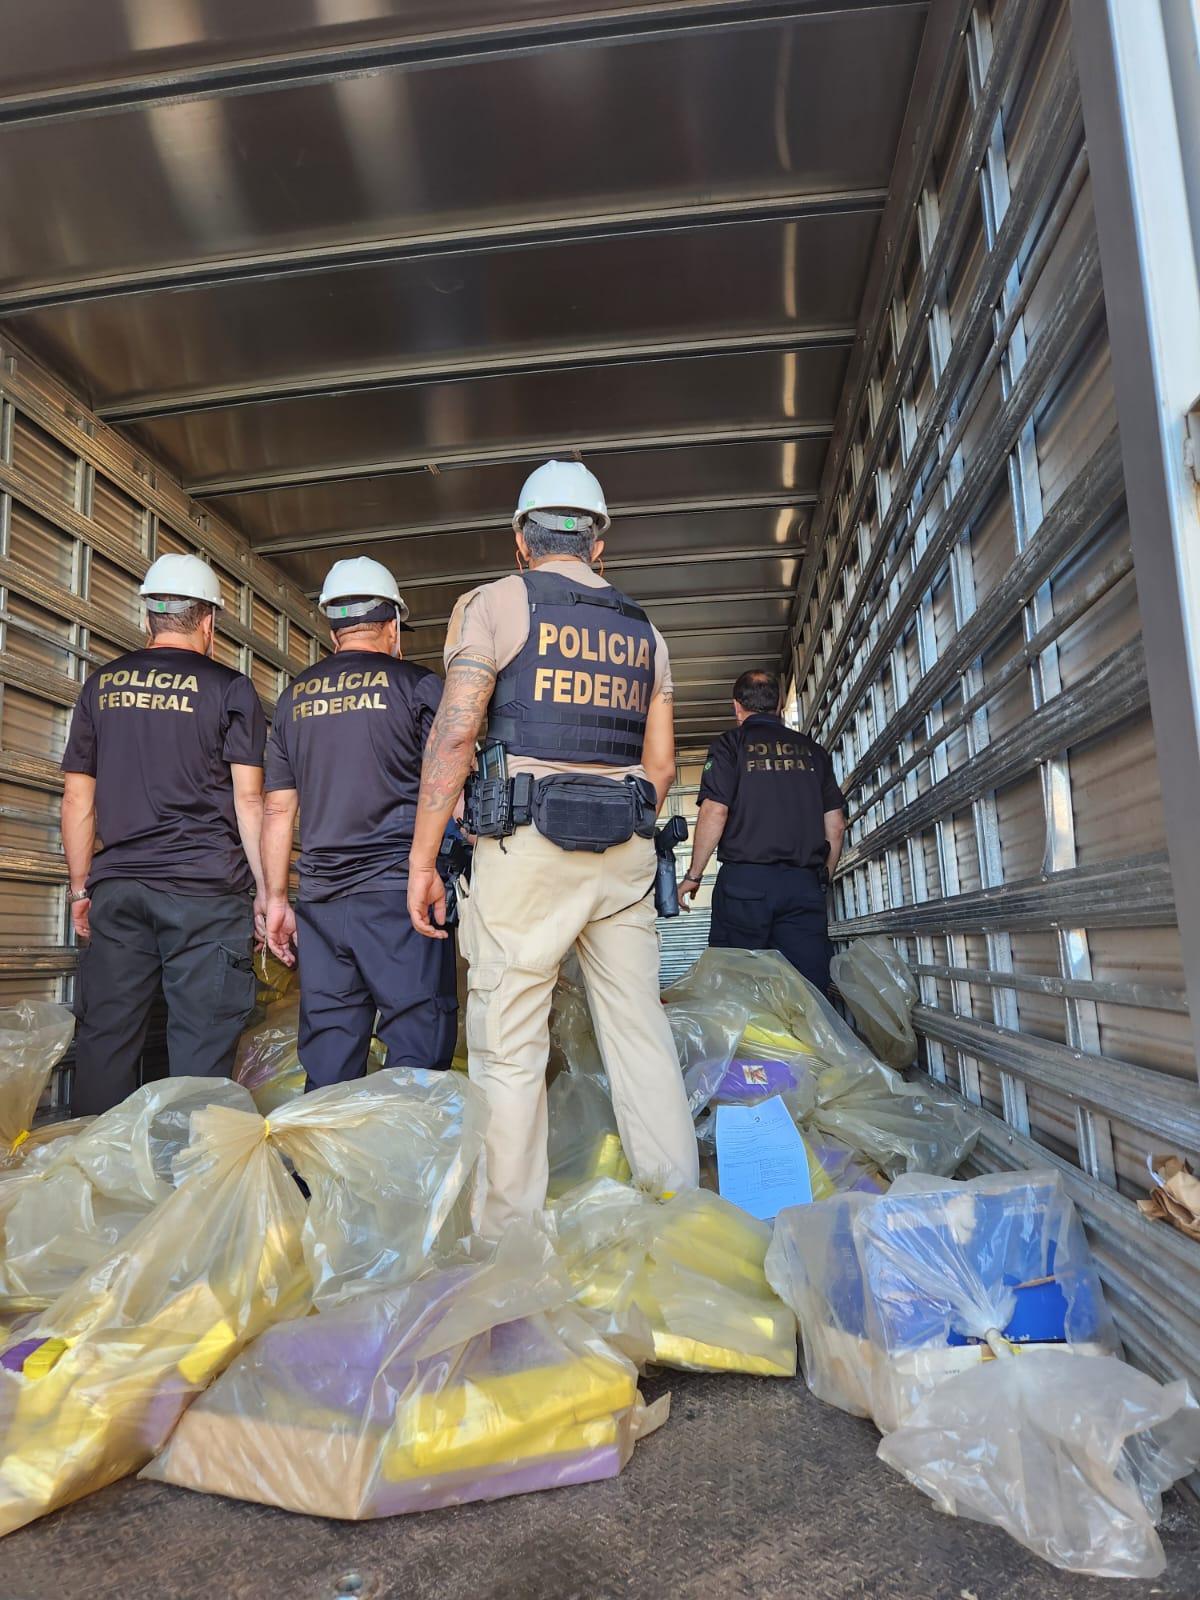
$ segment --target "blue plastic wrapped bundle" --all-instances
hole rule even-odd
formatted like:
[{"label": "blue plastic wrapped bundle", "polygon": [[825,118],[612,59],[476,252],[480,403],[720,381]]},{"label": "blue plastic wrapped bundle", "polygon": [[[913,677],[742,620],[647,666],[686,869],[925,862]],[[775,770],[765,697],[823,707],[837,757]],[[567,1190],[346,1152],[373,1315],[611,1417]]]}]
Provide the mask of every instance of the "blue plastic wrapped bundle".
[{"label": "blue plastic wrapped bundle", "polygon": [[890,1432],[946,1377],[991,1359],[996,1340],[1107,1355],[1120,1349],[1077,1215],[1055,1173],[990,1174],[964,1183],[915,1174],[899,1178],[885,1196],[850,1194],[781,1213],[766,1264],[768,1279],[799,1317],[808,1382],[818,1396],[855,1414],[872,1416],[883,1433]]},{"label": "blue plastic wrapped bundle", "polygon": [[1119,1353],[1120,1347],[1078,1216],[1055,1173],[990,1174],[960,1184],[914,1174],[898,1179],[890,1192],[855,1217],[855,1241],[864,1281],[865,1334],[880,1353],[873,1412],[884,1433],[903,1421],[942,1378],[991,1358],[994,1342],[1073,1348],[1095,1355]]}]

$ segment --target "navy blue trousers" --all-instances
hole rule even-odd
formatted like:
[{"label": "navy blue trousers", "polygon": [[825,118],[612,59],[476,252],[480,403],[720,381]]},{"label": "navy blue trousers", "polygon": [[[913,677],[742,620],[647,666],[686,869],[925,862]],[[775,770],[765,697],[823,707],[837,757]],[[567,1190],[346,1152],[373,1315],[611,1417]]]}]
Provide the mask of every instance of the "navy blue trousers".
[{"label": "navy blue trousers", "polygon": [[417,933],[409,920],[403,884],[348,894],[326,901],[300,901],[296,907],[300,977],[299,1058],[313,1087],[356,1079],[366,1072],[370,1040],[378,1009],[378,1034],[388,1050],[389,1067],[446,1068],[452,1060],[458,1030],[454,940],[434,941]]},{"label": "navy blue trousers", "polygon": [[815,869],[777,865],[755,865],[726,862],[720,867],[713,894],[709,947],[778,950],[809,981],[823,993],[828,990],[832,949],[827,932],[826,896]]}]

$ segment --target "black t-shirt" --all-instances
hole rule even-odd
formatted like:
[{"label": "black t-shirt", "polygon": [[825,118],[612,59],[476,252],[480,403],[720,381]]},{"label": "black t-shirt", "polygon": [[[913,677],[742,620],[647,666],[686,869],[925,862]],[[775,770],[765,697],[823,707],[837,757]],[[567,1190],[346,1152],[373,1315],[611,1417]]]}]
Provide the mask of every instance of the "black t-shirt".
[{"label": "black t-shirt", "polygon": [[88,774],[96,779],[96,828],[101,847],[94,858],[87,886],[112,878],[139,879],[168,892],[198,895],[253,891],[253,878],[239,839],[230,765],[262,766],[267,723],[256,690],[247,676],[189,649],[144,647],[113,660],[87,678],[77,702],[62,763],[63,772]]},{"label": "black t-shirt", "polygon": [[423,750],[442,692],[442,680],[430,670],[375,652],[342,651],[300,674],[279,700],[267,749],[265,786],[268,791],[296,789],[300,805],[300,898],[321,901],[352,891],[378,888],[381,881],[404,881],[411,848]]},{"label": "black t-shirt", "polygon": [[729,816],[717,851],[720,862],[820,867],[827,856],[823,813],[844,808],[845,799],[836,781],[828,751],[807,736],[787,728],[779,716],[758,714],[747,717],[740,727],[721,735],[709,748],[699,792],[700,803],[707,799],[729,807]]}]

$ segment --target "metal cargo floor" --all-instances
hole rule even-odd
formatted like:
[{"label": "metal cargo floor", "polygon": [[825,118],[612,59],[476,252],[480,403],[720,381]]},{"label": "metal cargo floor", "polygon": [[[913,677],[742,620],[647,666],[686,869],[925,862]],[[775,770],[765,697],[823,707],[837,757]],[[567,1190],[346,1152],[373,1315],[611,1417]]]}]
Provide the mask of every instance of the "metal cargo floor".
[{"label": "metal cargo floor", "polygon": [[[802,1382],[669,1375],[647,1390],[672,1389],[674,1415],[665,1429],[639,1447],[629,1468],[615,1481],[369,1524],[327,1522],[130,1480],[2,1541],[1,1600],[252,1600],[327,1600],[354,1591],[373,1600],[587,1600],[628,1595],[643,1600],[783,1600],[1092,1600],[1195,1599],[1200,1557],[1200,1517],[1192,1505],[1172,1495],[1162,1525],[1168,1572],[1151,1584],[1068,1577],[1033,1558],[997,1529],[948,1519],[876,1458],[874,1429],[812,1400]],[[362,1582],[357,1591],[340,1581],[353,1573]]]}]

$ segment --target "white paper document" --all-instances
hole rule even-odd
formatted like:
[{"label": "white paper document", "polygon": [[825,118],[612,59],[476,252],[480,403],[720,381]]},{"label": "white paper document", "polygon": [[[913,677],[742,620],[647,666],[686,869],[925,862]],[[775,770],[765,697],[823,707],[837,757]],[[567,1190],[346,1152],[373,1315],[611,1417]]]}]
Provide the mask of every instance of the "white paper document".
[{"label": "white paper document", "polygon": [[781,1098],[777,1096],[750,1106],[719,1106],[716,1112],[716,1140],[720,1194],[760,1220],[772,1220],[782,1208],[812,1202],[811,1180],[805,1143]]}]

